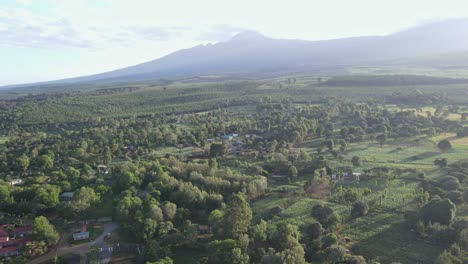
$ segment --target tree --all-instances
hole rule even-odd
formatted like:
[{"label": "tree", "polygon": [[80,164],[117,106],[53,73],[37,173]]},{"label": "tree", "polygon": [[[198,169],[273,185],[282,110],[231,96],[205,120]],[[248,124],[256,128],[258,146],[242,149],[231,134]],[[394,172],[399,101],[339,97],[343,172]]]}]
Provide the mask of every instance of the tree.
[{"label": "tree", "polygon": [[251,222],[252,216],[252,212],[250,206],[245,197],[241,194],[235,194],[229,199],[222,221],[222,225],[224,230],[224,234],[228,237],[238,238],[242,234],[246,233],[248,230]]},{"label": "tree", "polygon": [[453,202],[448,199],[442,199],[436,195],[431,201],[421,208],[420,215],[421,219],[426,223],[432,222],[433,223],[437,222],[441,224],[448,225],[454,220],[456,211],[456,206]]},{"label": "tree", "polygon": [[208,221],[215,235],[219,235],[222,229],[223,212],[221,210],[217,209],[215,209],[209,214]]},{"label": "tree", "polygon": [[166,220],[170,220],[172,221],[177,211],[177,205],[168,201],[167,201],[163,204],[162,209],[162,210],[166,219]]},{"label": "tree", "polygon": [[267,145],[267,152],[271,153],[275,152],[276,148],[277,148],[278,142],[275,140],[270,141]]},{"label": "tree", "polygon": [[319,205],[315,205],[312,209],[311,215],[318,221],[326,228],[332,230],[336,228],[340,224],[342,220],[340,215],[336,212],[335,212],[329,207],[318,204]]},{"label": "tree", "polygon": [[33,226],[33,230],[32,233],[36,241],[43,241],[49,246],[53,245],[58,242],[59,235],[55,230],[54,228],[44,216],[40,216],[35,218]]},{"label": "tree", "polygon": [[340,131],[340,135],[341,133],[342,138],[346,138],[348,135],[349,129],[347,127],[343,127]]},{"label": "tree", "polygon": [[332,151],[334,147],[334,141],[331,139],[330,139],[325,142],[325,143],[327,147],[329,150],[330,151]]},{"label": "tree", "polygon": [[37,188],[36,191],[34,198],[34,202],[36,202],[36,203],[44,208],[48,209],[56,207],[59,203],[59,200],[60,188],[56,186],[52,185],[45,185],[40,188]]},{"label": "tree", "polygon": [[38,165],[43,171],[48,170],[54,167],[54,162],[52,158],[48,155],[41,155],[38,159]]},{"label": "tree", "polygon": [[338,241],[338,237],[333,233],[329,233],[327,234],[321,238],[322,246],[324,248],[326,248],[334,244]]},{"label": "tree", "polygon": [[362,162],[360,157],[358,156],[353,156],[351,161],[354,166],[357,167],[362,165]]},{"label": "tree", "polygon": [[445,158],[440,158],[435,160],[434,161],[434,165],[439,166],[441,168],[447,167],[448,163],[447,159]]},{"label": "tree", "polygon": [[468,228],[464,228],[459,234],[457,240],[457,242],[462,249],[467,250],[468,250]]},{"label": "tree", "polygon": [[[144,246],[143,252],[143,256],[146,261],[150,263],[154,262],[156,263],[159,261],[164,260],[161,258],[165,257],[166,253],[163,247],[161,247],[159,243],[155,240],[148,240]],[[166,262],[161,262],[164,263]]]},{"label": "tree", "polygon": [[173,264],[173,260],[169,257],[165,257],[164,259],[161,259],[155,262],[147,262],[144,264]]},{"label": "tree", "polygon": [[267,222],[262,219],[261,219],[259,223],[257,225],[253,226],[251,231],[252,237],[255,242],[263,242],[267,240],[267,228],[268,230]]},{"label": "tree", "polygon": [[126,190],[131,187],[131,186],[139,183],[139,179],[132,173],[128,171],[124,171],[122,172],[121,172],[116,175],[116,179],[114,183],[114,187],[117,192],[120,192]]},{"label": "tree", "polygon": [[324,232],[324,230],[322,226],[319,222],[315,222],[315,223],[308,225],[306,230],[306,234],[307,236],[310,240],[314,240],[320,238]]},{"label": "tree", "polygon": [[9,204],[13,202],[13,197],[12,199],[11,193],[8,187],[3,185],[0,185],[0,208]]},{"label": "tree", "polygon": [[354,218],[365,216],[368,213],[369,207],[366,202],[359,201],[355,203],[354,204],[351,211],[351,216]]},{"label": "tree", "polygon": [[350,255],[352,256],[347,256],[345,260],[344,264],[365,264],[367,263],[364,257],[360,256]]},{"label": "tree", "polygon": [[153,236],[156,232],[158,227],[158,223],[155,219],[147,218],[146,218],[143,223],[143,225],[142,236],[145,241],[147,241],[151,240]]},{"label": "tree", "polygon": [[19,169],[22,171],[26,171],[28,168],[30,164],[30,160],[29,157],[24,154],[22,156],[18,157],[16,161]]},{"label": "tree", "polygon": [[298,227],[294,225],[289,224],[285,222],[281,222],[276,225],[276,229],[272,236],[271,240],[277,245],[277,249],[282,251],[280,254],[283,263],[300,264],[306,263],[304,257],[305,253],[304,249],[299,242],[300,237],[300,233]]},{"label": "tree", "polygon": [[329,207],[318,204],[319,205],[315,205],[312,209],[311,214],[315,219],[322,224],[324,224],[328,218],[333,212],[333,210]]},{"label": "tree", "polygon": [[247,254],[243,253],[237,241],[230,239],[225,240],[216,240],[209,243],[208,248],[208,264],[217,264],[221,263],[226,264],[245,264],[249,263],[249,257]]},{"label": "tree", "polygon": [[382,147],[383,145],[386,141],[387,139],[387,135],[385,134],[381,134],[377,136],[376,139],[379,143]]},{"label": "tree", "polygon": [[445,190],[448,191],[454,191],[461,188],[461,185],[459,181],[456,177],[450,176],[446,176],[440,180],[440,187]]},{"label": "tree", "polygon": [[293,178],[297,177],[298,173],[298,171],[296,167],[294,166],[290,166],[288,170],[290,177],[294,177]]},{"label": "tree", "polygon": [[99,197],[92,188],[86,187],[82,187],[82,188],[75,192],[72,200],[71,205],[73,209],[78,215],[82,215],[85,211],[99,202]]},{"label": "tree", "polygon": [[227,152],[227,148],[226,144],[222,143],[212,143],[210,147],[210,156],[213,157],[224,156]]},{"label": "tree", "polygon": [[340,263],[344,261],[346,257],[347,253],[345,248],[341,246],[333,246],[326,248],[324,252],[324,256],[327,261],[326,263]]},{"label": "tree", "polygon": [[452,149],[452,145],[451,145],[450,141],[446,140],[441,140],[443,141],[440,141],[437,145],[439,149],[443,152],[446,152]]}]

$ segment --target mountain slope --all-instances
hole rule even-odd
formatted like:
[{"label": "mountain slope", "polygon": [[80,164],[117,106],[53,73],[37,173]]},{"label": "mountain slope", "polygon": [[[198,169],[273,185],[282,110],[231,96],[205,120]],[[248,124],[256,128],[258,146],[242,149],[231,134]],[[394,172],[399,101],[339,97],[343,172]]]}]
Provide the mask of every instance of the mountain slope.
[{"label": "mountain slope", "polygon": [[273,72],[308,71],[318,70],[326,68],[334,68],[338,69],[345,66],[361,65],[374,62],[392,61],[417,57],[421,61],[422,57],[468,50],[468,19],[454,19],[420,26],[386,36],[376,36],[317,41],[290,40],[272,39],[255,32],[249,31],[238,34],[229,41],[215,44],[202,45],[178,51],[156,60],[117,70],[100,74],[64,80],[60,81],[69,83],[100,80],[131,81],[165,78],[216,74],[220,75]]}]

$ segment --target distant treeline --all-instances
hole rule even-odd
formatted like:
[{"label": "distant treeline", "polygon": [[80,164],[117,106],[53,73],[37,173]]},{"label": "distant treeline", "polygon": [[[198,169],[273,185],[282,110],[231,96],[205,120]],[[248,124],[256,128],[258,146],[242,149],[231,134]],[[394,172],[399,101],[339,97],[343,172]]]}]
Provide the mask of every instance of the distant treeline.
[{"label": "distant treeline", "polygon": [[442,78],[444,77],[434,77],[418,75],[380,75],[378,76],[340,76],[334,77],[322,83],[322,85],[326,86],[341,87],[384,86],[395,86],[418,85],[437,85],[460,84],[464,84],[468,83],[468,79]]}]

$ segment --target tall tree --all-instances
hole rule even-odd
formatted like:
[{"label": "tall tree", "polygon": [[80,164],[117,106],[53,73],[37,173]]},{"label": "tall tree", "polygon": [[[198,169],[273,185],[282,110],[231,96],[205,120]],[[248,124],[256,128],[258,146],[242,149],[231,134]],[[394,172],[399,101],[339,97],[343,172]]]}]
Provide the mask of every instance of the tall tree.
[{"label": "tall tree", "polygon": [[238,238],[242,234],[247,233],[251,222],[252,216],[252,212],[250,206],[245,197],[241,194],[234,194],[229,200],[223,217],[222,224],[224,230],[224,234],[228,237]]},{"label": "tall tree", "polygon": [[26,171],[28,168],[30,164],[30,160],[29,157],[24,154],[17,159],[17,164],[18,168],[22,171]]},{"label": "tall tree", "polygon": [[49,223],[48,219],[43,216],[38,216],[40,217],[36,217],[34,221],[32,233],[36,241],[43,241],[49,246],[53,245],[53,244],[57,243],[59,236],[59,235],[55,230],[55,228]]},{"label": "tall tree", "polygon": [[87,187],[83,187],[74,193],[73,199],[71,203],[71,205],[75,213],[79,215],[81,215],[87,210],[91,207],[95,205],[99,202],[99,197],[92,188]]},{"label": "tall tree", "polygon": [[52,158],[48,155],[41,155],[38,159],[38,165],[43,171],[46,170],[50,169],[54,166],[54,162]]}]

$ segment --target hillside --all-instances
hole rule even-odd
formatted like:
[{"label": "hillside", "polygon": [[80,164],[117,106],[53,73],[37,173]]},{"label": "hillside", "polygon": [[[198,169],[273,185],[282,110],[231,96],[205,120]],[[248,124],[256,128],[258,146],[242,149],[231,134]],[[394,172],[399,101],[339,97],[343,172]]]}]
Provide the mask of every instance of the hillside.
[{"label": "hillside", "polygon": [[420,65],[430,61],[432,68],[441,65],[450,65],[452,60],[460,61],[457,56],[439,57],[443,54],[456,54],[468,51],[468,19],[456,19],[424,25],[385,36],[372,36],[327,40],[313,41],[282,39],[274,39],[252,31],[241,32],[228,41],[214,44],[200,45],[192,48],[180,50],[158,59],[114,71],[93,75],[57,81],[51,83],[71,83],[96,81],[107,82],[130,82],[154,80],[165,78],[177,78],[191,76],[216,75],[248,75],[261,74],[278,75],[294,72],[320,72],[325,70],[329,73],[340,72],[344,67],[375,64],[384,65],[389,65],[405,63],[409,65]]}]

